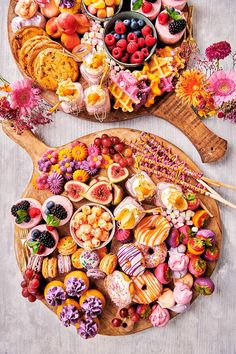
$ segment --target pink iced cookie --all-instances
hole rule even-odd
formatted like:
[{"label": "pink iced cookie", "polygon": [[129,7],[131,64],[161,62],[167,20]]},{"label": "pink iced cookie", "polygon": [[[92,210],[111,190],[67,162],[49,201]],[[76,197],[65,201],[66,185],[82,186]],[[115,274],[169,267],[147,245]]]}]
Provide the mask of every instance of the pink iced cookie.
[{"label": "pink iced cookie", "polygon": [[[149,13],[145,13],[142,11],[142,7],[139,9],[135,11],[138,12],[144,15],[152,21],[156,19],[156,18],[160,12],[161,6],[161,0],[156,0],[156,2],[152,3],[151,2],[152,8]],[[131,8],[133,12],[133,1],[131,1]]]},{"label": "pink iced cookie", "polygon": [[[56,217],[56,218],[60,220],[59,226],[65,225],[71,219],[73,212],[73,206],[69,199],[63,196],[53,196],[45,200],[45,201],[42,207],[42,212],[43,218],[47,223],[47,219],[52,217],[51,216],[51,215]],[[51,209],[49,208],[50,202],[52,206]],[[57,211],[55,211],[55,208],[57,208]],[[60,213],[59,211],[60,208]]]},{"label": "pink iced cookie", "polygon": [[31,18],[26,20],[18,16],[13,19],[11,24],[12,28],[12,30],[14,33],[18,30],[23,27],[31,26],[42,27],[40,28],[45,28],[46,24],[46,20],[44,16],[39,12],[38,12]]},{"label": "pink iced cookie", "polygon": [[[32,234],[34,230],[39,230],[41,233],[45,231],[49,232],[52,236],[54,238],[55,242],[54,246],[51,248],[46,247],[46,248],[44,252],[39,255],[42,256],[47,256],[53,252],[56,248],[58,243],[59,237],[59,235],[56,229],[52,230],[53,231],[48,231],[46,225],[39,225],[31,229],[31,230],[27,236],[27,240],[28,242],[32,241]],[[29,250],[30,248],[31,252],[33,252],[32,248],[28,246]]]},{"label": "pink iced cookie", "polygon": [[30,205],[29,208],[35,208],[39,209],[40,213],[33,218],[34,217],[31,217],[29,222],[23,222],[20,224],[16,223],[16,218],[13,213],[13,210],[12,212],[12,218],[13,218],[15,223],[19,228],[26,229],[30,229],[39,224],[42,219],[42,208],[40,203],[36,200],[32,198],[23,198],[25,199],[21,199],[17,200],[12,208],[13,209],[13,207],[24,201],[28,201]]},{"label": "pink iced cookie", "polygon": [[165,8],[166,6],[169,7],[174,7],[176,9],[182,11],[185,6],[187,2],[188,1],[182,0],[163,0],[161,1],[162,3],[162,7]]},{"label": "pink iced cookie", "polygon": [[170,315],[168,310],[166,309],[161,308],[161,306],[159,305],[154,305],[152,309],[152,312],[149,318],[150,322],[151,322],[152,326],[157,327],[163,327],[168,323],[170,319]]},{"label": "pink iced cookie", "polygon": [[[173,34],[170,33],[169,27],[170,23],[174,22],[173,19],[170,18],[168,22],[165,24],[164,25],[159,22],[158,18],[157,17],[155,25],[158,35],[159,38],[163,43],[168,44],[174,44],[178,42],[182,37],[183,36],[186,29],[186,26],[184,29],[177,33]],[[184,14],[180,12],[182,19],[186,20]],[[166,10],[165,10],[160,13],[167,13]]]},{"label": "pink iced cookie", "polygon": [[174,292],[173,290],[175,300],[177,304],[185,305],[189,303],[190,303],[191,299],[192,299],[193,293],[187,285],[179,282],[175,284]]}]

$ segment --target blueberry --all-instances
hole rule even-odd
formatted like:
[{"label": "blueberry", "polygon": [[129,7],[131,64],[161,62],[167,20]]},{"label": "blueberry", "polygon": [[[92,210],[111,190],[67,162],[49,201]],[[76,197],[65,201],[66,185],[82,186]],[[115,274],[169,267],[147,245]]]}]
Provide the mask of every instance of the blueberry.
[{"label": "blueberry", "polygon": [[136,22],[131,22],[131,26],[130,27],[134,30],[138,30],[139,28],[139,26],[137,22],[135,21]]},{"label": "blueberry", "polygon": [[33,240],[37,240],[41,234],[41,232],[37,229],[36,229],[32,231],[31,236]]},{"label": "blueberry", "polygon": [[24,222],[26,222],[26,223],[30,222],[31,219],[29,215],[25,217]]},{"label": "blueberry", "polygon": [[144,21],[140,19],[139,21],[138,19],[138,24],[140,28],[144,27],[145,23]]},{"label": "blueberry", "polygon": [[142,35],[141,31],[137,30],[139,31],[134,31],[134,34],[138,35],[137,36],[137,37],[141,37]]},{"label": "blueberry", "polygon": [[126,25],[125,26],[129,27],[131,23],[132,22],[128,19],[126,19],[122,22]]},{"label": "blueberry", "polygon": [[124,34],[122,34],[121,37],[121,39],[126,39],[126,35]]},{"label": "blueberry", "polygon": [[49,201],[48,203],[47,201],[46,208],[50,210],[51,209],[55,206],[55,203],[53,201]]},{"label": "blueberry", "polygon": [[50,214],[50,210],[46,208],[44,212],[46,214],[44,215],[49,215]]},{"label": "blueberry", "polygon": [[122,39],[121,38],[121,36],[119,34],[115,33],[114,36],[116,40]]}]

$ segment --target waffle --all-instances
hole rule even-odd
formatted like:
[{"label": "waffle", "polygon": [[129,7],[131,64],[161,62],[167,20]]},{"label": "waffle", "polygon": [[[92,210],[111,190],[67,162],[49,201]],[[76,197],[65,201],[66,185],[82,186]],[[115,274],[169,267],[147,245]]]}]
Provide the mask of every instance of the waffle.
[{"label": "waffle", "polygon": [[172,74],[171,66],[172,58],[163,58],[156,56],[158,55],[153,55],[151,60],[149,64],[148,65],[150,74],[151,73],[153,73],[158,74],[159,78],[171,76]]}]

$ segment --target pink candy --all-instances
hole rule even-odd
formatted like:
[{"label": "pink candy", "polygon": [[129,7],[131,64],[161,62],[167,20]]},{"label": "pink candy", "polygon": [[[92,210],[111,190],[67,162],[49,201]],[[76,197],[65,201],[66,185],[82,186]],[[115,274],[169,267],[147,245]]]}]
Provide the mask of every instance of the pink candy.
[{"label": "pink candy", "polygon": [[168,264],[171,270],[174,271],[180,271],[187,270],[188,265],[189,261],[189,257],[184,254],[180,253],[173,253],[175,254],[171,254],[169,259]]}]

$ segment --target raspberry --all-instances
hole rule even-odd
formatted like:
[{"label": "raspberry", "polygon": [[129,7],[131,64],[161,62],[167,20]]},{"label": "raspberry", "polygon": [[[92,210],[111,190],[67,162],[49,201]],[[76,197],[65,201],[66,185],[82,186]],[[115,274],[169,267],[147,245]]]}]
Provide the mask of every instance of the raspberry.
[{"label": "raspberry", "polygon": [[155,45],[153,44],[155,44],[157,40],[154,36],[150,35],[147,35],[145,39],[145,42],[148,47],[151,47]]},{"label": "raspberry", "polygon": [[138,64],[142,63],[144,59],[144,54],[140,51],[139,51],[135,52],[135,53],[131,55],[130,62],[132,64]]},{"label": "raspberry", "polygon": [[35,218],[36,216],[40,215],[41,212],[40,211],[38,208],[32,207],[31,209],[30,207],[28,213],[31,218]]},{"label": "raspberry", "polygon": [[119,47],[123,50],[125,50],[127,47],[127,43],[126,39],[121,39],[117,42],[116,46],[117,44],[117,47]]},{"label": "raspberry", "polygon": [[114,35],[110,34],[107,34],[105,37],[105,42],[107,46],[111,46],[115,44],[116,41]]},{"label": "raspberry", "polygon": [[138,47],[142,47],[141,48],[145,47],[145,39],[143,38],[138,38]]},{"label": "raspberry", "polygon": [[129,54],[126,52],[120,60],[121,62],[126,63],[128,62],[129,58]]},{"label": "raspberry", "polygon": [[151,12],[153,8],[153,7],[152,3],[145,1],[142,6],[142,12],[146,14],[147,13]]},{"label": "raspberry", "polygon": [[169,19],[170,18],[168,14],[164,12],[163,12],[159,14],[158,18],[158,22],[162,25],[164,25],[168,23]]},{"label": "raspberry", "polygon": [[122,49],[118,47],[115,47],[112,52],[112,56],[116,59],[120,59],[122,56]]},{"label": "raspberry", "polygon": [[127,47],[127,52],[131,54],[135,53],[138,49],[138,44],[135,42],[130,42]]},{"label": "raspberry", "polygon": [[179,33],[185,29],[186,25],[186,20],[184,19],[179,19],[181,20],[174,21],[169,23],[169,30],[170,34],[174,35],[175,34]]},{"label": "raspberry", "polygon": [[151,27],[149,25],[145,25],[141,30],[143,36],[146,37],[148,35],[152,35],[153,32]]},{"label": "raspberry", "polygon": [[114,29],[117,34],[124,34],[126,30],[126,27],[124,23],[122,22],[117,22],[115,25]]},{"label": "raspberry", "polygon": [[112,46],[108,46],[109,51],[112,52],[113,50],[116,46],[115,44]]},{"label": "raspberry", "polygon": [[133,42],[138,42],[138,38],[136,34],[132,32],[130,32],[127,37],[127,41],[129,42],[133,41],[131,42],[135,41]]},{"label": "raspberry", "polygon": [[142,48],[141,51],[144,55],[144,56],[146,59],[149,55],[150,54],[148,49],[146,48]]},{"label": "raspberry", "polygon": [[53,231],[55,228],[52,226],[46,225],[47,230],[49,231]]}]

